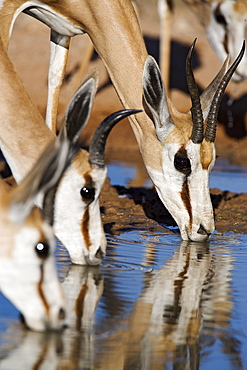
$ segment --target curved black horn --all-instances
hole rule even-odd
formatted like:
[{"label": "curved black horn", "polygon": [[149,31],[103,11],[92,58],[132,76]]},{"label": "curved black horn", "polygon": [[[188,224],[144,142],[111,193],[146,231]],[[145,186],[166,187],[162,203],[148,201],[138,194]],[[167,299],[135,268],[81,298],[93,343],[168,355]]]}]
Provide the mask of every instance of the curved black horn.
[{"label": "curved black horn", "polygon": [[91,143],[89,147],[89,161],[90,165],[94,168],[104,168],[105,166],[104,152],[107,138],[111,130],[119,121],[128,116],[134,114],[141,112],[141,110],[129,109],[124,109],[126,110],[121,110],[111,114],[103,120],[97,128],[93,136]]},{"label": "curved black horn", "polygon": [[208,118],[205,133],[205,140],[209,142],[213,142],[215,141],[217,120],[219,108],[222,98],[224,92],[227,85],[243,57],[245,49],[245,41],[244,41],[240,52],[234,62],[225,74],[220,83],[217,89],[212,102],[208,116]]},{"label": "curved black horn", "polygon": [[204,123],[203,118],[203,114],[201,106],[200,98],[197,86],[194,77],[191,64],[193,50],[194,50],[196,39],[195,39],[189,51],[186,61],[186,73],[188,89],[189,91],[192,103],[192,107],[191,110],[193,126],[192,130],[191,139],[193,143],[201,143],[203,139]]}]

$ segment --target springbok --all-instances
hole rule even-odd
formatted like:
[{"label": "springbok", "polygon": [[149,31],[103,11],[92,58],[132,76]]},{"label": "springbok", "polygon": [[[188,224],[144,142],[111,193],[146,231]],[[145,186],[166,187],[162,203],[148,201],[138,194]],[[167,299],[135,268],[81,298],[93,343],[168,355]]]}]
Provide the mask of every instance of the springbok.
[{"label": "springbok", "polygon": [[[204,21],[206,17],[205,10],[209,17],[209,22],[205,24],[206,30],[206,35],[213,49],[222,63],[229,53],[233,61],[236,57],[241,47],[242,41],[246,39],[247,35],[247,26],[246,22],[247,12],[247,2],[243,0],[182,0],[190,6],[203,6]],[[170,62],[171,25],[172,21],[172,14],[174,6],[174,0],[158,0],[157,3],[160,22],[160,63],[162,76],[167,87],[169,82]],[[232,80],[238,82],[247,78],[247,56],[245,56],[233,75]]]},{"label": "springbok", "polygon": [[[57,190],[55,201],[54,230],[56,235],[68,250],[73,263],[94,265],[100,263],[105,254],[106,246],[106,240],[101,219],[99,203],[99,196],[105,180],[107,171],[104,160],[104,150],[107,137],[112,127],[121,119],[139,111],[135,110],[124,110],[111,115],[103,121],[96,131],[88,152],[81,149],[73,161],[72,165],[64,175]],[[54,138],[54,134],[46,125],[37,109],[32,103],[3,46],[0,45],[0,65],[3,72],[1,76],[2,91],[0,102],[1,109],[0,136],[0,146],[18,184],[30,169],[44,147]],[[94,99],[98,79],[98,75],[95,70],[87,79],[95,82],[90,84],[91,90],[90,100],[86,114],[83,118],[88,119]],[[74,95],[66,116],[71,117],[71,110],[80,119],[81,105],[77,105],[81,100],[80,91]],[[89,98],[85,96],[85,105]]]},{"label": "springbok", "polygon": [[[87,120],[90,110],[95,81],[91,78],[81,86],[69,107],[67,117],[67,126],[63,125],[58,138],[54,138],[49,144],[34,166],[20,184],[9,193],[6,189],[6,185],[1,178],[0,185],[0,224],[1,228],[0,241],[0,288],[3,293],[20,311],[23,315],[27,326],[33,330],[42,331],[48,328],[55,329],[60,329],[64,326],[65,312],[65,304],[63,294],[58,279],[55,266],[53,252],[55,245],[55,240],[52,228],[53,220],[53,207],[55,191],[62,176],[79,149],[79,135]],[[43,199],[43,214],[35,205],[35,200],[38,196]],[[18,112],[29,109],[28,105],[19,108]]]},{"label": "springbok", "polygon": [[[167,97],[158,65],[152,57],[148,58],[145,64],[143,77],[144,93],[144,109],[154,122],[158,139],[163,146],[161,152],[161,164],[156,163],[151,166],[147,166],[148,173],[155,183],[156,189],[160,198],[179,226],[181,234],[183,240],[206,241],[214,229],[214,223],[213,212],[209,189],[209,175],[214,165],[216,156],[214,143],[215,139],[217,118],[220,102],[224,91],[232,75],[243,57],[245,48],[244,44],[236,60],[224,75],[219,84],[212,88],[215,82],[200,97],[194,78],[191,65],[192,54],[195,44],[194,40],[188,55],[186,65],[187,82],[192,102],[191,112],[183,114],[178,112]],[[206,121],[206,127],[204,133],[204,121]],[[212,90],[215,95],[212,100]]]},{"label": "springbok", "polygon": [[[92,0],[76,0],[72,2],[65,0],[54,2],[49,0],[43,1],[23,1],[2,1],[0,9],[0,32],[5,47],[7,47],[12,28],[15,20],[19,13],[23,11],[43,22],[51,28],[51,53],[48,84],[48,109],[47,123],[54,133],[58,94],[64,74],[68,52],[70,37],[80,34],[87,33],[93,42],[94,46],[104,63],[121,101],[125,108],[141,109],[142,105],[143,85],[142,78],[144,66],[148,56],[134,8],[129,0],[104,0],[100,1]],[[144,163],[150,176],[161,199],[177,222],[180,229],[182,238],[197,241],[203,241],[208,238],[214,227],[212,208],[210,203],[208,185],[208,175],[213,165],[215,156],[213,143],[207,141],[201,136],[201,143],[197,142],[194,128],[191,141],[192,120],[190,114],[179,114],[166,96],[159,70],[152,59],[148,58],[144,74],[144,84],[150,84],[150,90],[159,90],[152,107],[152,120],[146,112],[130,116],[130,122],[137,140]],[[206,119],[209,108],[225,70],[225,63],[222,71],[201,97],[201,102],[204,119]],[[100,242],[87,257],[88,263],[96,263],[100,260],[96,257],[103,254]],[[173,166],[174,156],[177,162],[189,163],[191,170],[182,168],[176,163],[177,169]],[[55,226],[56,234],[63,242],[65,225],[60,221],[61,229],[59,233]],[[82,263],[81,252],[70,258],[77,263]],[[169,151],[169,165],[164,161],[169,147],[173,147],[173,152]],[[188,159],[183,149],[188,145]],[[163,180],[168,178],[167,169],[171,176],[169,180]],[[36,136],[33,140],[36,149]],[[18,178],[20,167],[16,173]],[[15,127],[15,132],[21,132]],[[78,191],[72,195],[78,196]],[[82,238],[77,235],[77,241]],[[173,199],[173,205],[169,206]],[[95,235],[91,235],[93,241]]]}]

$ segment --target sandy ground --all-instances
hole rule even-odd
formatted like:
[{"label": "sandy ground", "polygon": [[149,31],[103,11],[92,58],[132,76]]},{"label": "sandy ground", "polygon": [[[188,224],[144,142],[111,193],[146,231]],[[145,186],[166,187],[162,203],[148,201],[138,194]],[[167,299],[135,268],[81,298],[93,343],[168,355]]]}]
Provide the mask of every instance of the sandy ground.
[{"label": "sandy ground", "polygon": [[[138,186],[127,189],[119,187],[111,187],[107,181],[101,199],[104,223],[107,231],[111,232],[132,227],[141,227],[155,229],[159,228],[161,222],[171,226],[174,222],[159,200],[154,190],[143,188],[147,175],[141,159],[135,138],[127,121],[115,127],[108,140],[106,156],[107,160],[115,159],[138,163],[137,178],[132,181],[132,185]],[[211,48],[205,36],[200,10],[178,3],[175,8],[172,29],[172,42],[170,88],[169,94],[176,107],[181,111],[187,111],[190,107],[190,101],[187,91],[185,76],[185,60],[188,49],[194,38],[198,38],[196,49],[194,71],[196,79],[201,90],[207,86],[220,68],[220,63]],[[17,20],[10,45],[9,53],[33,101],[45,117],[47,83],[47,74],[49,55],[49,31],[46,26],[26,15],[20,15]],[[227,160],[232,164],[247,165],[246,113],[247,99],[247,81],[237,84],[230,82],[221,106],[216,143],[218,156]],[[247,194],[234,194],[213,189],[212,197],[216,218],[216,227],[219,232],[230,230],[238,232],[247,232]],[[121,105],[104,67],[97,55],[93,55],[86,72],[96,67],[100,70],[100,79],[99,90],[90,120],[84,132],[85,138],[85,146],[89,143],[95,128],[104,117],[117,109],[121,109]],[[81,80],[80,69],[90,41],[86,35],[73,38],[71,47],[67,70],[67,75],[61,93],[58,121],[63,119],[67,103]],[[159,26],[156,8],[156,0],[138,0],[140,21],[149,53],[158,59],[159,55]]]}]

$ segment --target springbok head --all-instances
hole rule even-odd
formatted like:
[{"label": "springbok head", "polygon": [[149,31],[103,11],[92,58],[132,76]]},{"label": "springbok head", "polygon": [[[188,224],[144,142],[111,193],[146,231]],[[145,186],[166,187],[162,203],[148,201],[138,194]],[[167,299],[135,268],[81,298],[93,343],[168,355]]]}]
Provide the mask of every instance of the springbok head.
[{"label": "springbok head", "polygon": [[[223,61],[229,53],[233,59],[235,59],[241,47],[242,40],[246,39],[247,35],[247,25],[246,21],[247,17],[247,4],[246,0],[220,0],[211,2],[210,9],[210,20],[207,29],[207,36],[215,52],[220,60]],[[237,82],[247,78],[247,57],[245,56],[233,75],[233,80]]]},{"label": "springbok head", "polygon": [[[55,240],[52,228],[54,195],[60,179],[79,149],[79,145],[77,139],[83,126],[83,122],[75,122],[72,132],[66,132],[66,126],[62,127],[59,136],[50,143],[30,172],[17,187],[8,192],[4,181],[0,180],[0,226],[1,230],[0,237],[0,288],[3,293],[17,308],[23,315],[26,324],[31,330],[42,331],[49,329],[63,329],[65,317],[65,306],[64,297],[58,279],[55,266],[53,253],[55,245]],[[43,213],[35,205],[36,197],[42,197],[44,201]]]},{"label": "springbok head", "polygon": [[[144,109],[154,123],[157,137],[162,145],[162,154],[160,168],[147,167],[148,172],[155,185],[158,195],[179,226],[182,239],[201,242],[207,240],[214,229],[214,218],[209,189],[209,176],[215,162],[215,139],[217,115],[223,93],[229,81],[244,53],[244,44],[237,59],[225,74],[225,69],[228,61],[226,61],[221,70],[200,98],[191,67],[191,59],[195,43],[194,41],[188,55],[186,68],[188,85],[192,103],[191,112],[180,114],[166,96],[165,90],[158,66],[152,57],[148,57],[145,64],[143,77],[144,95]],[[206,127],[204,131],[204,121],[206,121]]]},{"label": "springbok head", "polygon": [[[131,110],[125,109],[112,114],[102,121],[95,132],[89,147],[89,152],[81,149],[69,169],[63,177],[57,192],[55,202],[55,217],[54,228],[55,234],[66,247],[70,255],[72,263],[84,265],[96,265],[100,264],[105,254],[106,248],[106,239],[103,227],[100,213],[99,198],[107,173],[104,157],[104,152],[107,138],[112,128],[122,119],[132,114],[138,113],[138,110]],[[73,122],[82,120],[87,121],[91,110],[95,93],[97,82],[97,75],[94,71],[83,85],[90,84],[90,88],[91,94],[85,98],[80,89],[76,92],[68,107],[66,115],[66,124],[69,128]],[[82,108],[87,100],[87,109],[86,113]],[[59,222],[56,222],[56,215],[59,215]]]}]

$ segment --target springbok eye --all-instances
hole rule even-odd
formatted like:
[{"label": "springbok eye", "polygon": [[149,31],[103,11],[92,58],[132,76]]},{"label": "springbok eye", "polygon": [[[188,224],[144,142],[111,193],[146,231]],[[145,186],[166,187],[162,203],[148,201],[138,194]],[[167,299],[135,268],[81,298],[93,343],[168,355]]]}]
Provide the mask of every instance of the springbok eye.
[{"label": "springbok eye", "polygon": [[227,23],[225,18],[220,11],[219,7],[217,7],[214,13],[215,18],[218,24],[220,24],[225,27],[227,26]]},{"label": "springbok eye", "polygon": [[35,247],[35,251],[39,258],[44,259],[46,259],[49,255],[50,251],[50,247],[48,243],[44,242],[41,242],[37,243]]},{"label": "springbok eye", "polygon": [[179,151],[175,156],[174,161],[174,165],[177,170],[183,173],[188,176],[190,174],[191,170],[191,166],[189,158],[183,153],[179,153]]},{"label": "springbok eye", "polygon": [[84,201],[88,203],[90,202],[90,203],[94,200],[95,196],[95,189],[92,187],[83,187],[80,192],[81,195]]}]

